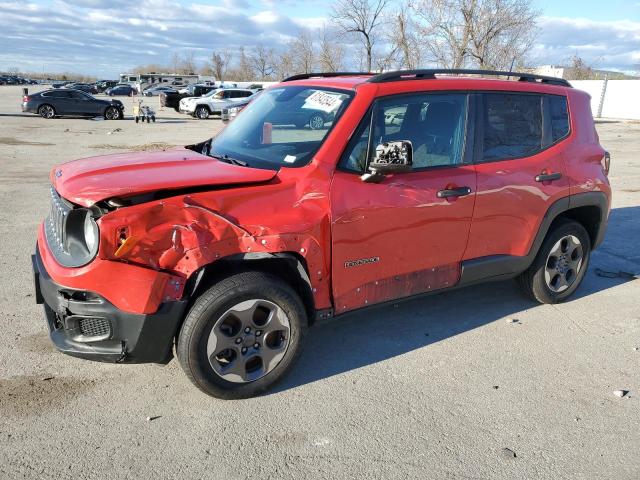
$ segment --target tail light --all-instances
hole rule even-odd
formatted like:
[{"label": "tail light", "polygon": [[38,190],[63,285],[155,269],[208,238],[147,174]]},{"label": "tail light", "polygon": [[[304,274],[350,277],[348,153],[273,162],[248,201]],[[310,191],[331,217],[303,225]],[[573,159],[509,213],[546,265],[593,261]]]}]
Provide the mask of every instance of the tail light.
[{"label": "tail light", "polygon": [[30,97],[26,95],[24,97],[23,95],[22,101],[25,103],[29,101],[30,101]]},{"label": "tail light", "polygon": [[601,165],[606,176],[607,175],[608,176],[610,168],[610,153],[606,151],[601,161]]}]

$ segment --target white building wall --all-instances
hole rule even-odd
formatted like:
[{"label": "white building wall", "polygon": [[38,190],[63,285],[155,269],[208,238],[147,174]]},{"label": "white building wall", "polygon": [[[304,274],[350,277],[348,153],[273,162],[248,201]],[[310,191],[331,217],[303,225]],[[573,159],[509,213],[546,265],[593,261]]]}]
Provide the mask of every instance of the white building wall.
[{"label": "white building wall", "polygon": [[[640,120],[640,80],[608,80],[602,106],[602,117],[609,118]],[[591,106],[594,117],[597,116],[600,103],[602,96],[602,91],[604,84],[604,80],[575,80],[570,82],[573,87],[588,92],[591,96]]]}]

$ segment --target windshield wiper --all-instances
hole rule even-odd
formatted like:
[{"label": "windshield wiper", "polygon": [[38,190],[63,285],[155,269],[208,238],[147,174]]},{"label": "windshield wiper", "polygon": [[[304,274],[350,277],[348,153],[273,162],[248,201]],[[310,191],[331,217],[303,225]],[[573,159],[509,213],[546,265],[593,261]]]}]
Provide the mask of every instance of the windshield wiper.
[{"label": "windshield wiper", "polygon": [[212,157],[217,159],[218,160],[231,164],[241,166],[248,166],[248,163],[242,160],[237,159],[229,156],[230,155],[225,154],[221,156],[215,155],[211,155]]}]

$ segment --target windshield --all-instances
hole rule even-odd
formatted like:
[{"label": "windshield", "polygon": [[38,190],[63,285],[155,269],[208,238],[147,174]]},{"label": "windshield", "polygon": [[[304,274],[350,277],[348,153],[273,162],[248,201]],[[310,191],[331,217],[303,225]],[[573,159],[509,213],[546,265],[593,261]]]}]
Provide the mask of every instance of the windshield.
[{"label": "windshield", "polygon": [[314,87],[288,86],[266,90],[246,107],[241,114],[216,137],[211,142],[209,150],[211,156],[224,159],[235,159],[254,167],[277,169],[282,166],[295,167],[306,165],[318,149],[329,132],[347,107],[353,96],[352,92]]},{"label": "windshield", "polygon": [[218,92],[220,92],[220,89],[215,89],[201,96],[204,97],[209,97],[216,94]]}]

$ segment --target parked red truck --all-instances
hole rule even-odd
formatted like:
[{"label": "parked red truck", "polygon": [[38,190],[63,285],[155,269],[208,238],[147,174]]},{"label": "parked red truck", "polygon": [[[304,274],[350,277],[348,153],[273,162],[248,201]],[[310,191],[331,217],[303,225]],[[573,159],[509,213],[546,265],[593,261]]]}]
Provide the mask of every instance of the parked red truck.
[{"label": "parked red truck", "polygon": [[[530,298],[543,303],[562,302],[577,289],[587,270],[591,250],[602,242],[610,209],[609,156],[598,142],[587,94],[573,88],[564,80],[520,73],[482,72],[486,79],[468,75],[480,72],[421,70],[378,74],[316,74],[295,76],[265,91],[216,137],[199,144],[162,152],[107,155],[58,165],[51,172],[51,212],[40,227],[34,263],[37,302],[43,303],[52,341],[65,354],[113,363],[169,362],[175,349],[180,363],[194,384],[210,395],[225,398],[249,397],[265,390],[284,375],[299,354],[306,329],[317,320],[393,300],[493,280],[516,278]],[[325,112],[324,125],[311,129],[302,116]]]}]

